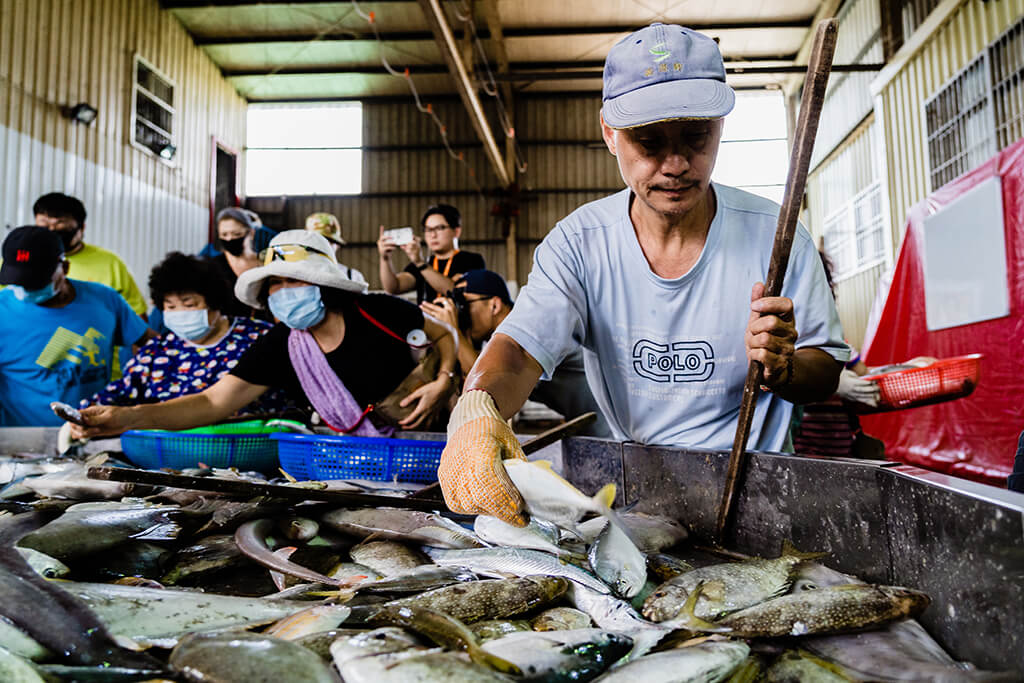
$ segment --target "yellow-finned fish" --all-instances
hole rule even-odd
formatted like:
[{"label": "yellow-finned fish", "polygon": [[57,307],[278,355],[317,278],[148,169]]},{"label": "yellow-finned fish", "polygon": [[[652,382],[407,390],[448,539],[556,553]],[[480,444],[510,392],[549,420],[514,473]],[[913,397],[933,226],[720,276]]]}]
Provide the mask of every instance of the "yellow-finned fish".
[{"label": "yellow-finned fish", "polygon": [[579,520],[589,512],[606,517],[632,540],[632,534],[616,513],[611,508],[616,492],[616,484],[610,483],[601,488],[593,497],[588,497],[554,471],[549,460],[526,461],[512,459],[502,462],[510,478],[522,496],[527,512],[531,515],[576,533]]}]

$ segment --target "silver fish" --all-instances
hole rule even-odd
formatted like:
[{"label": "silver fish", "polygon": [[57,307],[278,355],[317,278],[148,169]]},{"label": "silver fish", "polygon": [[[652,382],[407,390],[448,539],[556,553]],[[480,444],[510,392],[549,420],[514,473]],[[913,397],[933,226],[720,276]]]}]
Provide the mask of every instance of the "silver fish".
[{"label": "silver fish", "polygon": [[350,549],[349,553],[352,560],[357,563],[368,567],[385,577],[401,576],[410,572],[421,566],[429,564],[429,559],[420,552],[400,543],[392,541],[375,541],[367,543],[362,543]]},{"label": "silver fish", "polygon": [[553,470],[550,462],[542,460],[528,461],[511,459],[504,461],[505,470],[522,496],[526,509],[532,517],[537,517],[576,533],[577,523],[585,514],[592,513],[607,517],[612,523],[617,524],[628,537],[630,532],[615,512],[610,507],[615,497],[616,487],[611,483],[605,486],[592,497],[587,496]]},{"label": "silver fish", "polygon": [[591,619],[587,614],[576,609],[567,607],[556,607],[544,611],[531,620],[530,624],[533,630],[538,631],[572,630],[585,629],[591,627]]},{"label": "silver fish", "polygon": [[534,516],[526,527],[516,527],[494,517],[486,515],[478,515],[474,522],[474,530],[481,539],[496,546],[503,547],[514,547],[544,551],[560,556],[571,556],[575,554],[558,546],[559,533],[556,525]]},{"label": "silver fish", "polygon": [[641,657],[613,669],[596,680],[602,683],[632,683],[636,681],[647,683],[714,683],[725,680],[748,656],[749,648],[745,643],[738,641],[706,642],[694,646],[678,648]]},{"label": "silver fish", "polygon": [[45,679],[38,669],[29,661],[5,649],[0,646],[0,681],[7,683],[45,683]]},{"label": "silver fish", "polygon": [[34,549],[17,547],[16,549],[22,556],[33,570],[45,578],[58,578],[64,576],[70,572],[70,568],[59,560]]},{"label": "silver fish", "polygon": [[444,567],[433,565],[425,565],[414,569],[407,573],[378,581],[369,582],[359,586],[359,591],[367,593],[416,593],[457,583],[476,580],[477,578],[473,573],[460,567]]},{"label": "silver fish", "polygon": [[66,591],[84,602],[101,621],[107,625],[113,635],[124,636],[140,642],[171,644],[186,632],[270,623],[310,607],[309,602],[247,598],[174,589],[159,589],[111,584],[72,582],[63,582],[59,585]]},{"label": "silver fish", "polygon": [[366,508],[362,509],[339,509],[325,514],[322,519],[324,523],[338,530],[365,538],[370,536],[399,541],[407,541],[442,548],[470,548],[483,546],[474,534],[451,520],[437,514],[392,508]]},{"label": "silver fish", "polygon": [[426,549],[427,553],[435,563],[444,566],[461,566],[482,574],[500,576],[516,576],[520,577],[542,575],[564,577],[598,592],[609,593],[609,588],[597,578],[577,566],[562,562],[556,557],[540,551],[515,548],[484,548],[486,549],[452,550]]},{"label": "silver fish", "polygon": [[627,653],[632,646],[631,638],[600,629],[584,628],[575,630],[515,633],[503,638],[489,641],[482,646],[484,650],[518,666],[527,680],[542,681],[549,683],[566,683],[591,680]]},{"label": "silver fish", "polygon": [[600,628],[629,636],[634,641],[633,649],[624,659],[628,660],[643,656],[670,633],[672,629],[644,620],[629,603],[614,596],[590,590],[578,584],[570,584],[568,594],[569,601],[579,610],[587,614]]},{"label": "silver fish", "polygon": [[[656,553],[680,543],[688,537],[688,531],[677,522],[666,517],[633,512],[619,512],[619,517],[630,531],[639,550],[645,554]],[[578,528],[585,542],[592,543],[607,524],[607,520],[601,516],[580,524]]]},{"label": "silver fish", "polygon": [[[494,671],[472,661],[460,654],[412,647],[397,651],[371,655],[353,656],[343,638],[330,646],[335,665],[346,683],[405,683],[437,681],[457,681],[461,683],[505,683],[517,680]],[[370,636],[377,633],[371,630]]]},{"label": "silver fish", "polygon": [[228,634],[194,634],[182,639],[172,652],[169,663],[177,670],[197,681],[301,681],[308,683],[336,683],[336,678],[329,667],[319,656],[298,644],[264,635],[236,632]]},{"label": "silver fish", "polygon": [[82,506],[75,505],[67,509],[63,515],[21,539],[19,546],[34,549],[61,560],[88,555],[117,546],[130,539],[143,540],[168,540],[176,538],[181,529],[176,520],[180,508],[176,506],[151,506],[143,504],[120,504],[98,507],[87,504]]},{"label": "silver fish", "polygon": [[266,543],[266,538],[273,530],[276,524],[270,519],[248,521],[236,530],[234,538],[239,550],[244,554],[267,568],[285,575],[303,579],[307,581],[345,587],[358,583],[363,578],[334,579],[292,562],[270,550]]},{"label": "silver fish", "polygon": [[635,597],[643,588],[647,578],[646,558],[626,535],[615,524],[607,524],[591,546],[588,556],[595,573],[619,595],[626,598]]}]

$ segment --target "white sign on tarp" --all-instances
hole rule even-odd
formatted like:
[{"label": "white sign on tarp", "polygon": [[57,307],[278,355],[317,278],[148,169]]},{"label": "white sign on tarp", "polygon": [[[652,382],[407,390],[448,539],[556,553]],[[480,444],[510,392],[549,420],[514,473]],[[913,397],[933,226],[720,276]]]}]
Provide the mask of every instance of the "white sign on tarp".
[{"label": "white sign on tarp", "polygon": [[936,213],[925,218],[923,228],[923,257],[927,327],[931,331],[979,322],[1009,315],[1009,295],[1001,187],[1000,176],[994,176],[978,185]]}]

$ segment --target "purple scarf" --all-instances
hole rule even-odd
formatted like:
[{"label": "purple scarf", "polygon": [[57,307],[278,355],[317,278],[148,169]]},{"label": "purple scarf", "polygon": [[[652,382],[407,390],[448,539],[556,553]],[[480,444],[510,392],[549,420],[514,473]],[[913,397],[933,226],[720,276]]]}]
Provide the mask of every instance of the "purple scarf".
[{"label": "purple scarf", "polygon": [[289,356],[303,390],[314,408],[327,423],[337,431],[357,436],[374,437],[390,436],[391,429],[386,433],[380,431],[366,418],[367,413],[361,408],[327,361],[326,357],[309,330],[291,329],[288,341]]}]

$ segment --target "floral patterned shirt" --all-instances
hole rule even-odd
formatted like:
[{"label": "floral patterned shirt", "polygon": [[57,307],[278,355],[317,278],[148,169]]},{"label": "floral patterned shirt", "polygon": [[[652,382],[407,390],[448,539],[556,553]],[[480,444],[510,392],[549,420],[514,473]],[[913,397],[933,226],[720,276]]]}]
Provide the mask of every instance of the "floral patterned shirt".
[{"label": "floral patterned shirt", "polygon": [[[126,406],[161,402],[178,397],[200,392],[216,382],[234,367],[251,345],[273,326],[269,323],[244,317],[235,317],[229,330],[220,340],[210,346],[199,346],[186,341],[171,332],[148,341],[125,366],[123,376],[109,384],[91,398],[81,402],[81,408],[93,404]],[[240,413],[273,412],[285,410],[290,404],[281,390],[269,390],[256,401],[244,408]]]}]

